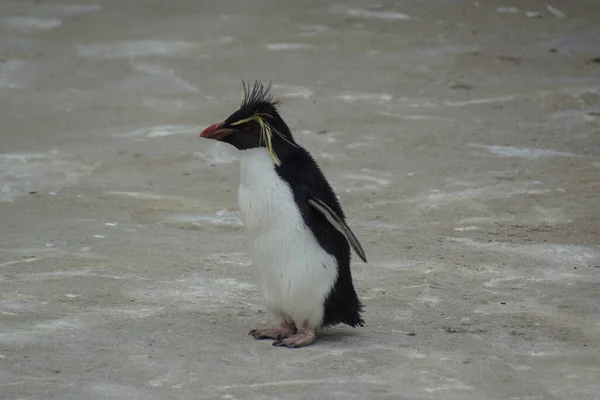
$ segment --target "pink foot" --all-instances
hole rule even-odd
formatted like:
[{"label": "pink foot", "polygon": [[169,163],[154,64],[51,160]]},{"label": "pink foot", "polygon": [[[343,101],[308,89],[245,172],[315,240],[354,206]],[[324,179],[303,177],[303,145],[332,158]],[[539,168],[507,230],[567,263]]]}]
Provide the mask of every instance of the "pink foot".
[{"label": "pink foot", "polygon": [[271,339],[278,340],[289,337],[296,334],[297,330],[295,324],[282,323],[279,328],[254,329],[248,333],[256,339]]},{"label": "pink foot", "polygon": [[315,342],[316,338],[316,334],[315,329],[304,329],[302,331],[287,337],[278,340],[272,343],[275,346],[293,348],[298,348],[307,346]]}]

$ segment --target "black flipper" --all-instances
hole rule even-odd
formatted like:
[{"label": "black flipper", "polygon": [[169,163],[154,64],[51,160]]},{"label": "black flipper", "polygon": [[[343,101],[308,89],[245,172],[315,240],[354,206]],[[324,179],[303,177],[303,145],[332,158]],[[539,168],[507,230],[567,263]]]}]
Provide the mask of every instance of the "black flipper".
[{"label": "black flipper", "polygon": [[334,212],[326,203],[316,198],[309,198],[308,201],[309,205],[324,215],[328,222],[341,233],[342,233],[348,242],[354,249],[360,258],[367,264],[367,260],[364,251],[359,241],[352,231],[341,217]]}]

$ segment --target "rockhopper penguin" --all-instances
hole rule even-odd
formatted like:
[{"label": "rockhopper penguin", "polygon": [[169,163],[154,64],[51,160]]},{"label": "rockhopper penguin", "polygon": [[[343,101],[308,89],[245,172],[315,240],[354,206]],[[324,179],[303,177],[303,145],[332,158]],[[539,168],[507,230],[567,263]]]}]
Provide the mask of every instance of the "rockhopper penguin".
[{"label": "rockhopper penguin", "polygon": [[353,327],[365,325],[360,313],[363,307],[354,289],[350,268],[350,245],[365,263],[366,258],[360,243],[346,223],[342,208],[333,190],[309,152],[296,143],[288,127],[278,113],[279,102],[269,93],[271,86],[256,82],[252,86],[244,84],[244,95],[241,106],[223,122],[209,126],[199,136],[231,144],[241,151],[241,168],[238,195],[239,210],[242,218],[249,255],[258,273],[258,283],[267,309],[279,318],[280,326],[276,328],[254,329],[249,334],[257,339],[274,339],[273,345],[293,348],[307,346],[315,341],[316,329],[343,323]]}]

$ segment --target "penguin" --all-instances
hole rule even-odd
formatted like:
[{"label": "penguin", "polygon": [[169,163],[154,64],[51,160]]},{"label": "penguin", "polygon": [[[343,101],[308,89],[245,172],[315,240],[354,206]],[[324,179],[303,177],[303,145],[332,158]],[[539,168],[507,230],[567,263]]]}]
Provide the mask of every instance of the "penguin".
[{"label": "penguin", "polygon": [[271,86],[257,81],[252,85],[242,82],[244,94],[240,108],[222,122],[207,127],[199,136],[230,144],[241,151],[238,205],[243,224],[248,253],[257,273],[258,286],[267,310],[278,318],[280,326],[253,329],[248,334],[256,339],[272,339],[274,346],[297,348],[307,346],[315,342],[317,329],[343,324],[353,327],[365,326],[361,314],[363,307],[354,288],[350,266],[351,260],[351,246],[366,264],[367,260],[360,242],[347,224],[343,210],[334,191],[315,160],[307,150],[298,144],[279,113],[281,102],[270,93]]}]

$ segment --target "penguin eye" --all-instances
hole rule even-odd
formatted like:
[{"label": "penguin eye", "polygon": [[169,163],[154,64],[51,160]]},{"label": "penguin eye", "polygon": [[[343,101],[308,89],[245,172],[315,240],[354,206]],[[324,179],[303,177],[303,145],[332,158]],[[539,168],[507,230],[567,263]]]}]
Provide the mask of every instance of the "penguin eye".
[{"label": "penguin eye", "polygon": [[244,124],[242,127],[243,130],[246,131],[250,131],[251,129],[251,128],[250,124]]}]

